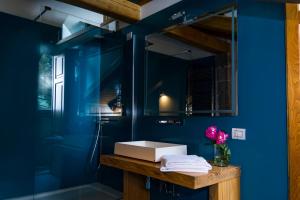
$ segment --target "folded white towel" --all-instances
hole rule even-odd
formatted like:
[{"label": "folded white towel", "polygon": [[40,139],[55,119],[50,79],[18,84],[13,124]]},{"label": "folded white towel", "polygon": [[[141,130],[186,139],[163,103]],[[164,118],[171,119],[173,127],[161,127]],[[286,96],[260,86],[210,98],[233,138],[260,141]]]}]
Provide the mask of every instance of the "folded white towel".
[{"label": "folded white towel", "polygon": [[208,171],[212,169],[211,165],[202,157],[201,157],[194,155],[166,155],[161,158],[161,166],[160,170],[164,172],[178,171],[185,172],[199,172],[208,173]]},{"label": "folded white towel", "polygon": [[160,171],[163,172],[182,172],[197,173],[208,173],[209,171],[210,170],[200,169],[193,169],[187,168],[181,169],[173,168],[169,168],[161,167]]}]

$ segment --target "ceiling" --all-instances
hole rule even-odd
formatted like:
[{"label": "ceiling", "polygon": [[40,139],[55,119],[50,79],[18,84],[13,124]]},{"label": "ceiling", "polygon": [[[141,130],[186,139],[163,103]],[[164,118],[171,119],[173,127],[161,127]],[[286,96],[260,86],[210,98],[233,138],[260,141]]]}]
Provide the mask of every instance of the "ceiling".
[{"label": "ceiling", "polygon": [[[55,26],[60,27],[65,20],[68,16],[80,18],[79,19],[84,22],[95,26],[99,26],[103,21],[103,15],[98,13],[96,7],[95,12],[82,8],[80,7],[87,7],[83,6],[78,7],[76,2],[80,2],[80,1],[57,0],[4,0],[0,2],[0,12],[2,12],[13,15],[32,20],[34,19],[44,10],[45,6],[52,8],[52,10],[45,13],[41,19],[39,20],[40,22]],[[182,0],[126,0],[133,3],[140,7],[140,19],[143,19],[172,5],[177,3]],[[107,12],[112,13],[117,9],[112,9]],[[123,21],[125,20],[119,18],[115,18]],[[65,1],[68,3],[63,3]],[[127,3],[122,3],[125,5]]]},{"label": "ceiling", "polygon": [[13,15],[32,20],[36,18],[44,9],[45,6],[49,6],[53,10],[46,12],[43,16],[39,21],[47,24],[55,26],[60,27],[66,19],[71,16],[78,18],[83,22],[96,26],[99,26],[103,21],[103,15],[81,8],[75,6],[60,2],[52,0],[6,0],[4,1],[0,1],[0,12],[2,12]]},{"label": "ceiling", "polygon": [[[148,37],[148,40],[152,45],[148,47],[148,50],[165,54],[187,60],[191,60],[209,56],[217,52],[227,52],[229,44],[226,40],[231,39],[231,17],[224,15],[222,16],[214,16],[187,26],[176,28],[172,30],[168,30],[162,31],[168,34],[154,34]],[[36,18],[44,9],[46,5],[52,9],[46,12],[39,20],[41,22],[59,27],[68,19],[68,20],[76,18],[80,21],[96,26],[100,26],[104,20],[104,15],[82,8],[59,1],[51,0],[10,0],[8,1],[0,1],[0,12],[2,12],[14,15],[32,20]],[[130,0],[136,8],[136,4],[141,7],[140,14],[142,19],[181,0]],[[95,6],[99,6],[99,4],[95,4]],[[110,9],[109,11],[115,12]]]}]

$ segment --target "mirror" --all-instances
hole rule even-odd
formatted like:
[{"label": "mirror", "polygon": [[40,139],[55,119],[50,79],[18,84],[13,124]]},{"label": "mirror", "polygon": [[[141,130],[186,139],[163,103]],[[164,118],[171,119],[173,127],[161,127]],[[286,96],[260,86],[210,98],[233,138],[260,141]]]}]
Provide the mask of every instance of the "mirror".
[{"label": "mirror", "polygon": [[180,116],[203,115],[217,116],[226,115],[237,115],[237,13],[235,8],[231,8],[224,11],[218,12],[202,17],[187,17],[183,11],[175,14],[170,18],[181,22],[173,26],[165,29],[159,33],[154,33],[146,36],[145,57],[145,91],[144,114],[147,116]]}]

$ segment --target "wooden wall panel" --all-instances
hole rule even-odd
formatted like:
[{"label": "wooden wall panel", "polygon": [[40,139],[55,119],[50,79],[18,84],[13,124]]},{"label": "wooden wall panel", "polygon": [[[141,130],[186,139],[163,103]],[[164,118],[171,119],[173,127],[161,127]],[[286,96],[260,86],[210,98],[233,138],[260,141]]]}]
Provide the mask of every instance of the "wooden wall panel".
[{"label": "wooden wall panel", "polygon": [[299,14],[297,4],[286,4],[286,46],[287,56],[286,54],[287,62],[287,95],[288,123],[288,140],[289,162],[289,200],[296,200],[300,199],[300,77],[299,70],[300,66],[299,59]]}]

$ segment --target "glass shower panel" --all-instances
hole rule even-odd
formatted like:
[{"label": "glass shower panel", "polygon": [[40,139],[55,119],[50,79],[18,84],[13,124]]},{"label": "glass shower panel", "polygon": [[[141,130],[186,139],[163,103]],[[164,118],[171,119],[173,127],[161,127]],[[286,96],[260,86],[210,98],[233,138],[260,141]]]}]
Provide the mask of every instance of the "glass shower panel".
[{"label": "glass shower panel", "polygon": [[115,199],[120,197],[120,193],[116,191],[109,193],[110,197],[104,197],[107,193],[100,191],[107,191],[105,184],[116,189],[121,189],[120,184],[112,179],[104,182],[105,173],[110,170],[99,165],[100,153],[112,153],[115,141],[130,140],[131,132],[131,100],[129,87],[131,80],[131,65],[128,58],[132,41],[127,41],[122,33],[111,33],[101,29],[88,26],[78,36],[65,39],[54,46],[49,54],[42,54],[40,58],[39,84],[43,84],[38,87],[39,122],[36,148],[35,199],[85,199],[88,195],[92,199],[103,197],[103,199]]}]

